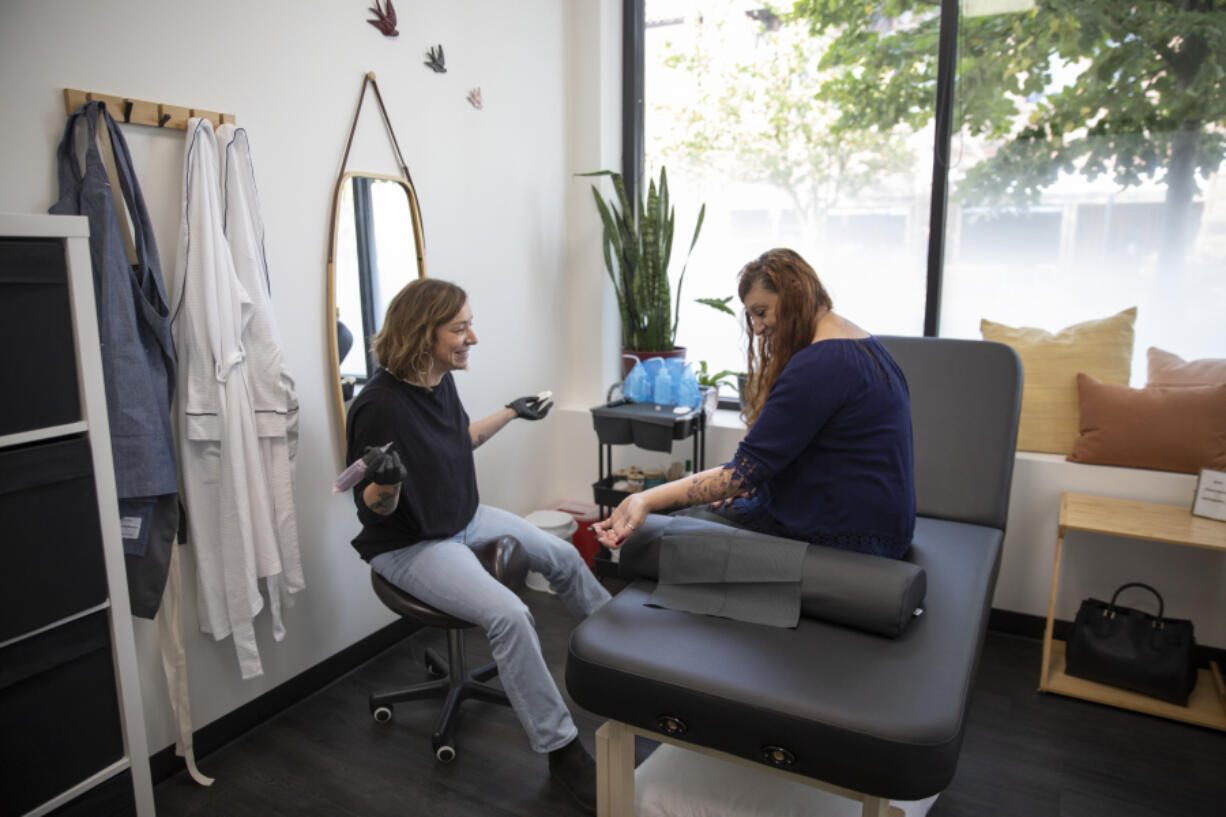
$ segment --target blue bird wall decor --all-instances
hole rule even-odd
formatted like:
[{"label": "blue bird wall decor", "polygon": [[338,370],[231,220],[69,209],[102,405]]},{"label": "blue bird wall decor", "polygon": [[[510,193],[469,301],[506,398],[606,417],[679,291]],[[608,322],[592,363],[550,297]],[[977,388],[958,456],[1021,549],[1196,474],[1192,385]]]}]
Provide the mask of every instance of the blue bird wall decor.
[{"label": "blue bird wall decor", "polygon": [[443,48],[440,43],[438,46],[428,49],[427,54],[428,59],[424,64],[437,73],[446,73],[445,60]]}]

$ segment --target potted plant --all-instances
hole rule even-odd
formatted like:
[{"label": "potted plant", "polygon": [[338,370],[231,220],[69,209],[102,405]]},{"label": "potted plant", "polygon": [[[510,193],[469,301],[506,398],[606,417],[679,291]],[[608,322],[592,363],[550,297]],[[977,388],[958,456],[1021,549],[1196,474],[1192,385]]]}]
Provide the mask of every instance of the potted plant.
[{"label": "potted plant", "polygon": [[[717,374],[710,376],[711,384],[716,386],[727,377],[735,377],[738,397],[741,405],[744,406],[747,381],[747,374],[743,372],[724,370]],[[695,299],[696,303],[701,303],[736,319],[736,313],[729,305],[734,297],[730,295],[723,298],[701,298]],[[706,361],[700,361],[699,383],[704,384],[703,378],[706,374]]]},{"label": "potted plant", "polygon": [[708,368],[707,361],[700,360],[695,371],[697,381],[699,385],[718,389],[721,385],[726,386],[732,385],[732,381],[728,380],[729,377],[739,376],[739,373],[731,370],[723,370],[717,373],[709,373]]},{"label": "potted plant", "polygon": [[605,170],[578,175],[611,177],[616,196],[606,201],[595,184],[592,189],[603,227],[602,242],[605,267],[615,289],[622,325],[623,377],[634,364],[627,356],[638,359],[649,357],[684,357],[685,350],[675,346],[681,289],[688,260],[699,235],[705,214],[705,203],[699,210],[693,235],[674,293],[670,290],[668,271],[672,248],[675,216],[669,197],[666,171],[662,166],[658,183],[652,178],[644,200],[630,204],[621,173]]}]

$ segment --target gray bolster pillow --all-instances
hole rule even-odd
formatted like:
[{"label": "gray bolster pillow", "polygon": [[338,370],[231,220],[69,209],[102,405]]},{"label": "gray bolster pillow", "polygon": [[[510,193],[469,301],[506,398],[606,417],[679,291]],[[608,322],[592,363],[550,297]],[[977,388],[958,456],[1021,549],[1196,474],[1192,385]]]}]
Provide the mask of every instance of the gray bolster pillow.
[{"label": "gray bolster pillow", "polygon": [[[801,616],[816,619],[897,638],[922,606],[926,592],[926,574],[923,568],[910,562],[818,545],[808,545],[803,562],[801,584]],[[660,536],[670,517],[651,515],[638,532],[623,545],[620,556],[619,577],[626,579],[642,578],[658,580],[659,571]]]}]

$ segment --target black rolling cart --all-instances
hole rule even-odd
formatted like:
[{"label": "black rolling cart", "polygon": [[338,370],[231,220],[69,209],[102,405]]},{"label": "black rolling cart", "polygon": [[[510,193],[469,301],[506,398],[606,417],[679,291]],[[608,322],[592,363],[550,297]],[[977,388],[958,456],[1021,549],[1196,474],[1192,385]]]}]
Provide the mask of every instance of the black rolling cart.
[{"label": "black rolling cart", "polygon": [[[695,473],[705,469],[705,444],[706,416],[701,406],[680,413],[672,407],[649,403],[617,402],[592,408],[593,425],[598,439],[598,479],[593,485],[593,496],[603,518],[630,493],[612,487],[617,478],[613,475],[612,452],[615,445],[632,445],[649,451],[670,452],[674,441],[692,438]],[[617,575],[617,568],[607,549],[602,547],[596,556],[595,570],[598,575]]]}]

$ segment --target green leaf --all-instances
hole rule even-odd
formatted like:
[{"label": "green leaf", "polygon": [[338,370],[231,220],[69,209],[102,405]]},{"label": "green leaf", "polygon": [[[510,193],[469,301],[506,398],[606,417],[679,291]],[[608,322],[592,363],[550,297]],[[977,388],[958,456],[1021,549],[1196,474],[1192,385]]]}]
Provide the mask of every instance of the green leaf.
[{"label": "green leaf", "polygon": [[696,302],[706,305],[734,317],[736,316],[736,312],[727,305],[732,301],[734,296],[730,295],[722,298],[701,298],[695,299]]}]

